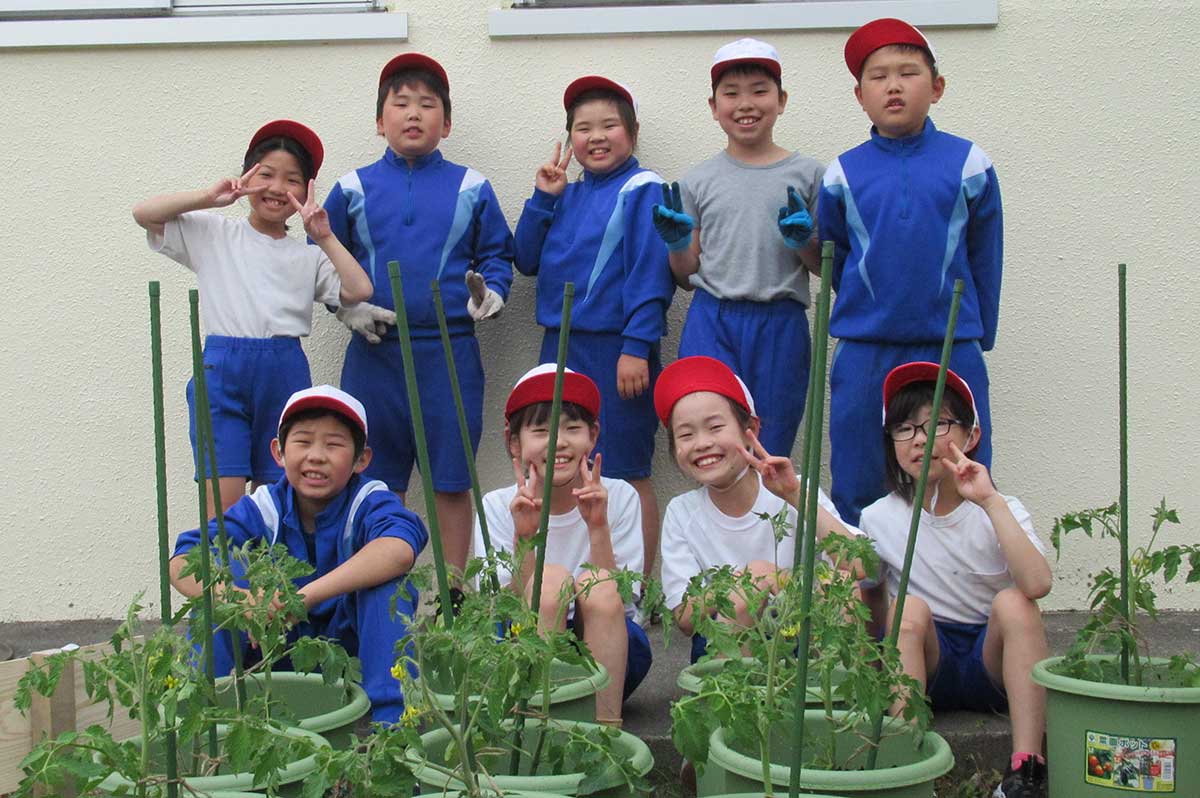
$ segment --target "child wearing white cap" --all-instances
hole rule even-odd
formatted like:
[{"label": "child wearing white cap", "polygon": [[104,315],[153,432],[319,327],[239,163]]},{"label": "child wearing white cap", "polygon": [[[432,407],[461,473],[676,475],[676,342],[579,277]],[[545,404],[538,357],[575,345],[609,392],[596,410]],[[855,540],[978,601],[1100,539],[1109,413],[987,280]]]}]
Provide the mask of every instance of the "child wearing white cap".
[{"label": "child wearing white cap", "polygon": [[[418,593],[404,578],[429,538],[423,523],[380,481],[365,481],[360,475],[371,459],[365,410],[357,398],[325,384],[294,393],[284,406],[270,451],[285,474],[277,483],[263,486],[236,502],[224,516],[231,547],[284,544],[292,556],[313,566],[315,573],[295,580],[309,613],[307,620],[295,626],[293,635],[334,637],[362,661],[363,687],[371,700],[373,721],[395,723],[405,707],[398,681],[391,675],[397,642],[407,634],[403,618],[414,613]],[[202,541],[199,529],[180,534],[170,566],[172,583],[184,596],[198,597],[202,586],[191,576],[181,576],[185,554]],[[227,675],[233,667],[232,636],[226,631],[214,636],[216,675]],[[215,519],[204,532],[204,542],[211,546],[217,535]],[[248,640],[243,635],[237,644],[246,650]]]},{"label": "child wearing white cap", "polygon": [[805,312],[810,295],[808,272],[819,264],[812,220],[824,167],[816,160],[776,145],[772,130],[788,103],[778,51],[766,42],[746,38],[725,45],[716,52],[710,72],[712,91],[708,108],[728,139],[725,148],[687,173],[673,191],[664,193],[664,203],[654,208],[656,227],[670,249],[670,266],[679,284],[694,293],[681,336],[679,356],[706,355],[722,361],[745,380],[759,402],[762,441],[768,450],[784,456],[790,455],[804,410],[809,368],[809,330]]}]

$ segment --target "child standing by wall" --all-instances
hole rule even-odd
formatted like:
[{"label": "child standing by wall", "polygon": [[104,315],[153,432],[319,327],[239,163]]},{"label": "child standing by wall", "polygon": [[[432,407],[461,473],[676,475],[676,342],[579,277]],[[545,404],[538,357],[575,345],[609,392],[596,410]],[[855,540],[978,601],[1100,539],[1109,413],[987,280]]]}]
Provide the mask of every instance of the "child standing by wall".
[{"label": "child standing by wall", "polygon": [[830,320],[830,335],[840,339],[832,360],[830,420],[832,495],[843,516],[854,524],[863,508],[884,494],[884,464],[871,432],[880,413],[878,399],[884,375],[901,363],[938,358],[947,321],[952,287],[959,277],[965,284],[950,364],[976,391],[982,434],[975,459],[987,467],[991,462],[988,378],[983,353],[994,346],[999,308],[1003,230],[999,188],[990,159],[975,143],[939,131],[928,117],[929,107],[940,100],[946,87],[928,40],[915,28],[897,19],[880,19],[859,28],[845,44],[846,64],[857,81],[854,94],[873,124],[870,140],[838,157],[826,171],[820,197],[819,224],[822,238],[836,242],[833,285],[837,293]]},{"label": "child standing by wall", "polygon": [[[586,76],[573,81],[563,94],[570,144],[565,158],[557,144],[553,158],[537,171],[534,195],[527,201],[516,230],[516,267],[525,275],[537,275],[537,322],[545,328],[540,361],[556,360],[564,283],[574,282],[575,292],[567,365],[595,378],[603,397],[597,447],[609,476],[629,481],[640,497],[646,574],[651,573],[658,548],[659,511],[650,476],[656,426],[650,392],[660,367],[659,345],[674,288],[664,246],[652,230],[651,207],[661,195],[659,175],[640,167],[633,154],[638,134],[635,100],[627,87],[601,76]],[[582,180],[569,184],[565,170],[573,155],[584,168]]]},{"label": "child standing by wall", "polygon": [[[931,415],[938,364],[917,361],[899,366],[886,376],[882,391],[887,484],[891,492],[862,511],[861,529],[870,537],[880,557],[890,594],[894,600],[905,555],[915,489],[929,434],[936,437],[899,638],[900,657],[906,672],[924,686],[935,711],[961,708],[988,712],[1008,710],[1011,718],[1013,751],[1010,765],[995,795],[999,798],[1045,798],[1047,769],[1040,753],[1044,731],[1045,693],[1031,678],[1032,666],[1049,654],[1037,600],[1050,592],[1052,577],[1043,546],[1033,528],[1032,519],[1019,500],[998,493],[985,466],[969,458],[982,436],[973,391],[959,375],[948,371],[943,406],[938,418]],[[890,606],[886,622],[891,626],[895,607]]]},{"label": "child standing by wall", "polygon": [[[542,624],[571,622],[596,659],[609,670],[611,684],[597,694],[597,721],[620,726],[623,702],[643,680],[651,664],[651,651],[645,631],[634,620],[635,606],[623,604],[613,581],[602,581],[607,572],[622,568],[641,573],[643,566],[641,510],[638,493],[625,481],[600,475],[606,462],[598,452],[590,466],[588,460],[598,439],[602,402],[599,389],[589,377],[568,369],[564,373],[563,399],[554,463],[546,463],[556,365],[548,362],[529,371],[516,384],[506,403],[505,441],[512,457],[516,484],[490,492],[483,499],[491,539],[495,547],[513,553],[519,540],[529,541],[538,531],[545,480],[553,482],[539,617]],[[500,572],[500,582],[530,598],[536,560],[530,550],[514,573]],[[476,554],[483,554],[482,530],[475,524]],[[598,567],[598,581],[594,581],[585,563]]]},{"label": "child standing by wall", "polygon": [[[726,148],[687,173],[667,203],[655,207],[655,224],[670,249],[670,266],[680,285],[694,293],[681,336],[679,356],[706,355],[722,361],[743,378],[759,403],[762,442],[767,450],[789,457],[803,413],[808,381],[810,340],[805,308],[809,300],[808,269],[818,266],[817,247],[810,235],[823,168],[819,161],[782,148],[773,141],[773,128],[789,97],[782,87],[780,55],[768,43],[743,38],[720,48],[713,59],[709,108],[728,139]],[[786,200],[788,213],[776,213]]]},{"label": "child standing by wall", "polygon": [[[325,202],[335,235],[362,261],[374,286],[371,305],[339,316],[357,333],[348,344],[341,379],[343,388],[359,397],[377,423],[376,454],[367,475],[384,481],[401,496],[406,492],[416,453],[400,346],[395,329],[379,337],[376,323],[395,307],[387,267],[391,259],[400,262],[421,406],[430,445],[431,473],[422,477],[433,481],[436,508],[448,564],[463,569],[469,548],[473,515],[468,473],[430,286],[437,279],[443,299],[473,447],[477,450],[482,430],[484,375],[474,323],[501,311],[512,281],[512,236],[490,183],[476,170],[446,161],[437,146],[451,131],[451,105],[446,71],[434,59],[412,52],[393,57],[380,72],[376,109],[377,131],[388,143],[383,157],[340,178]],[[466,280],[473,271],[486,283],[480,302],[469,296]]]},{"label": "child standing by wall", "polygon": [[[356,258],[333,236],[326,213],[315,203],[314,180],[323,160],[323,146],[314,131],[292,120],[276,120],[261,127],[252,137],[244,155],[241,177],[223,179],[209,188],[153,197],[134,206],[133,217],[146,231],[150,247],[196,272],[201,295],[201,317],[206,333],[204,356],[223,509],[228,509],[244,494],[248,478],[258,485],[276,481],[283,472],[268,456],[279,412],[292,392],[311,386],[309,367],[298,338],[310,334],[313,302],[341,305],[359,302],[370,296],[370,282]],[[288,237],[286,220],[299,211],[314,247]],[[232,204],[247,196],[251,213],[242,221],[208,211]],[[196,450],[194,386],[189,380],[187,392],[192,450]],[[210,474],[206,453],[200,452],[201,474]],[[213,496],[209,495],[209,514],[213,515]]]}]

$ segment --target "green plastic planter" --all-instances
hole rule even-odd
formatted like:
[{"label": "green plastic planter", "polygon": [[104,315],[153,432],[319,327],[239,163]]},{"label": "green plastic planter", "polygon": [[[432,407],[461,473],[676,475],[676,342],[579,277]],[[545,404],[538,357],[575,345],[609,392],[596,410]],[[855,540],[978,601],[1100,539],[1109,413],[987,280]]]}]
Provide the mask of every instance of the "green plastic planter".
[{"label": "green plastic planter", "polygon": [[[447,790],[460,790],[463,786],[461,781],[429,766],[428,761],[442,762],[451,737],[446,729],[438,729],[422,735],[420,748],[410,746],[405,755],[413,772],[425,791],[439,794]],[[581,772],[553,775],[549,774],[510,776],[493,769],[491,781],[499,788],[506,791],[556,793],[565,796],[577,796],[580,782],[586,775]],[[632,762],[637,773],[644,776],[653,768],[653,757],[646,743],[634,735],[622,731],[616,745],[616,757]],[[614,773],[608,784],[588,795],[598,798],[634,798],[635,794],[626,785],[618,774]],[[524,748],[531,751],[536,743],[536,731],[545,724],[539,720],[529,720],[524,729]],[[582,722],[571,722],[588,728],[596,725]]]},{"label": "green plastic planter", "polygon": [[[868,798],[933,798],[935,781],[953,768],[954,760],[949,746],[941,736],[928,731],[918,749],[913,747],[911,734],[903,730],[903,721],[887,718],[876,770],[864,771],[866,755],[864,750],[843,766],[857,769],[829,770],[804,767],[799,780],[804,793]],[[727,745],[723,729],[716,729],[710,738],[709,759],[698,779],[698,797],[703,798],[729,793],[763,792],[761,761],[757,752],[738,751]],[[769,768],[774,792],[787,794],[790,778],[790,767],[776,763],[791,760],[789,724],[777,727],[771,747],[773,761]],[[836,739],[835,760],[845,762],[870,734],[870,723],[864,720],[856,735],[848,731],[839,733]],[[806,715],[806,750],[825,742],[828,723],[823,710],[807,710]],[[834,712],[835,718],[843,718],[846,712]]]},{"label": "green plastic planter", "polygon": [[[362,687],[351,682],[348,690],[343,680],[326,685],[321,675],[290,672],[271,673],[271,696],[285,707],[287,723],[321,735],[336,749],[344,749],[350,746],[356,738],[354,732],[357,722],[370,711],[370,701]],[[235,703],[231,676],[216,680],[218,704],[223,707],[233,707]],[[260,673],[246,677],[247,694],[251,698],[261,693],[264,680]]]},{"label": "green plastic planter", "polygon": [[[188,778],[183,779],[192,790],[202,793],[250,792],[265,787],[254,783],[254,774],[247,772]],[[286,765],[280,772],[280,785],[276,793],[283,798],[293,798],[300,795],[304,779],[318,768],[315,755],[311,755]],[[289,736],[308,738],[316,747],[328,747],[329,743],[321,735],[302,729],[290,727],[281,729],[281,733]],[[133,784],[114,772],[97,787],[100,792],[112,792],[123,786],[128,788],[126,794],[130,794]],[[227,727],[217,725],[218,737],[223,737]],[[154,760],[161,763],[163,754],[160,750],[154,753]],[[134,737],[129,740],[137,744],[141,737]],[[181,795],[187,794],[189,790],[181,790]],[[186,746],[180,745],[180,752],[184,750]]]},{"label": "green plastic planter", "polygon": [[[596,720],[595,694],[609,685],[611,680],[609,673],[602,664],[596,662],[596,670],[555,660],[551,665],[550,718],[557,720],[591,722]],[[429,677],[434,703],[443,710],[452,710],[455,706],[456,696],[448,691],[442,671],[435,671]],[[541,703],[540,691],[530,702],[529,710],[540,711]]]},{"label": "green plastic planter", "polygon": [[[722,670],[733,660],[722,658],[715,658],[698,662],[683,669],[677,679],[677,686],[683,691],[694,695],[700,693],[703,679]],[[820,689],[820,674],[810,670],[806,700],[806,704],[819,706],[824,704]],[[834,671],[833,684],[835,689],[845,678],[845,670],[840,668]],[[740,660],[751,665],[759,662],[755,658],[746,657]],[[842,706],[841,698],[835,696],[834,707]]]},{"label": "green plastic planter", "polygon": [[[1143,687],[1084,680],[1054,673],[1063,658],[1054,656],[1034,666],[1033,681],[1047,689],[1047,759],[1051,794],[1056,798],[1088,798],[1127,795],[1174,795],[1184,798],[1200,797],[1200,686],[1181,686],[1194,679],[1196,670],[1184,676],[1168,674],[1165,659],[1151,659],[1146,681],[1151,685]],[[1109,665],[1117,672],[1116,658],[1109,656],[1093,656],[1088,659]]]}]

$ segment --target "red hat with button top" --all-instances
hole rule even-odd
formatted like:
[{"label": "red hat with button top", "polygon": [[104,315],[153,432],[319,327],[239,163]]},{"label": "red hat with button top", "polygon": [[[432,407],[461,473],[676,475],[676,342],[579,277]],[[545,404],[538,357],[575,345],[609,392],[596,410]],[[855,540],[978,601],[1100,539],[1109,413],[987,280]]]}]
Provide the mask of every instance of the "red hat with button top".
[{"label": "red hat with button top", "polygon": [[[885,378],[883,388],[883,423],[886,423],[888,407],[899,391],[910,384],[917,382],[936,382],[940,366],[936,363],[920,361],[900,365],[891,370]],[[945,387],[959,395],[971,408],[974,419],[971,430],[980,427],[979,414],[970,386],[958,375],[947,367]],[[978,447],[978,440],[967,452],[968,454]]]},{"label": "red hat with button top", "polygon": [[420,53],[410,52],[398,55],[390,60],[380,72],[379,85],[383,85],[390,76],[402,69],[419,69],[427,71],[438,77],[443,83],[448,93],[450,88],[447,74],[443,67],[434,59]]},{"label": "red hat with button top", "polygon": [[844,55],[847,66],[856,79],[860,79],[864,63],[870,54],[883,47],[898,44],[907,44],[925,49],[936,64],[937,58],[932,45],[921,31],[905,21],[894,18],[880,18],[867,23],[856,30],[847,40],[844,51]]}]

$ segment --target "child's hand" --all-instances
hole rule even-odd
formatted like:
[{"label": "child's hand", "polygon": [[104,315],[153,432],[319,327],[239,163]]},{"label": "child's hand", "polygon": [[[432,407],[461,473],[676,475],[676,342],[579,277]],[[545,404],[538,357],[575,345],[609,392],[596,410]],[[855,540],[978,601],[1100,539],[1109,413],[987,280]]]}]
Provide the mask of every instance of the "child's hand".
[{"label": "child's hand", "polygon": [[468,270],[465,277],[470,296],[467,306],[468,313],[474,321],[479,321],[497,316],[504,306],[504,301],[498,293],[486,286],[483,276],[473,270]]},{"label": "child's hand", "polygon": [[952,441],[950,445],[951,457],[942,457],[942,463],[954,475],[956,488],[962,497],[980,506],[989,499],[998,494],[985,466],[968,458]]},{"label": "child's hand", "polygon": [[788,205],[780,208],[778,214],[778,226],[786,245],[793,249],[800,249],[806,246],[813,232],[813,221],[800,196],[794,187],[789,186],[787,191],[788,197]]},{"label": "child's hand", "polygon": [[389,326],[395,325],[396,319],[394,311],[365,302],[341,307],[336,311],[336,318],[352,331],[361,335],[372,344],[378,344],[383,340],[382,336],[387,334]]},{"label": "child's hand", "polygon": [[212,207],[225,207],[231,205],[243,196],[260,193],[268,188],[266,184],[252,187],[248,185],[249,180],[257,173],[261,165],[257,163],[239,178],[226,178],[213,185],[208,191],[207,197]]},{"label": "child's hand", "polygon": [[585,457],[580,466],[584,484],[581,488],[574,488],[572,492],[577,501],[580,513],[589,530],[607,527],[608,523],[607,516],[608,493],[601,480],[601,455],[597,453],[590,468]]},{"label": "child's hand", "polygon": [[668,250],[675,251],[686,249],[690,244],[695,225],[692,217],[684,212],[679,183],[675,182],[669,185],[664,183],[662,187],[664,201],[662,205],[656,204],[653,208],[653,221],[656,231],[666,243]]},{"label": "child's hand", "polygon": [[535,185],[537,189],[556,196],[562,194],[568,182],[566,174],[566,169],[572,157],[572,150],[568,146],[566,156],[562,158],[562,142],[556,142],[555,149],[552,159],[541,166],[535,176]]},{"label": "child's hand", "polygon": [[332,236],[332,232],[327,211],[315,201],[315,181],[310,179],[305,203],[301,204],[291,191],[286,192],[293,209],[300,214],[306,233],[315,243]]},{"label": "child's hand", "polygon": [[517,490],[510,505],[510,510],[513,520],[515,538],[530,539],[536,535],[540,522],[542,499],[542,486],[540,476],[535,468],[530,469],[530,480],[527,481],[518,459],[514,457],[512,461],[516,480]]},{"label": "child's hand", "polygon": [[619,396],[623,399],[628,400],[639,396],[649,388],[649,365],[646,359],[626,354],[621,354],[618,360],[617,369],[617,384]]},{"label": "child's hand", "polygon": [[798,508],[802,485],[796,473],[794,465],[789,458],[769,455],[755,434],[750,432],[753,450],[745,453],[748,464],[758,472],[764,485],[771,493]]}]

